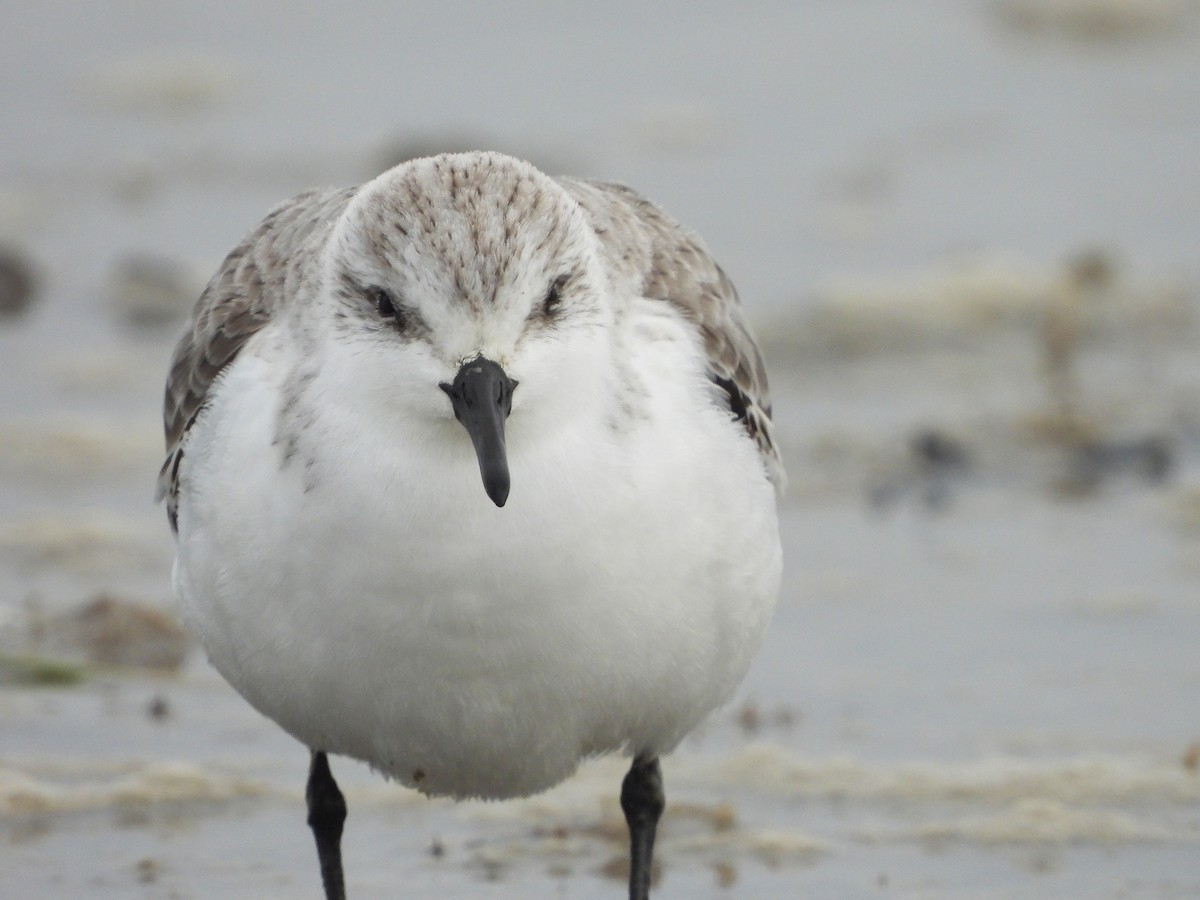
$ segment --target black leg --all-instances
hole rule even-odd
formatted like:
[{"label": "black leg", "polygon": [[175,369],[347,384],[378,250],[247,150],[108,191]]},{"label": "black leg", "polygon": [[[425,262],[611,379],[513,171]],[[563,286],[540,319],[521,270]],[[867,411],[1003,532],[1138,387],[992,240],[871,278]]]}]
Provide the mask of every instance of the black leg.
[{"label": "black leg", "polygon": [[636,757],[623,781],[620,799],[630,833],[630,900],[648,900],[651,878],[653,850],[657,825],[665,804],[662,777],[658,758]]},{"label": "black leg", "polygon": [[315,838],[326,900],[345,900],[345,894],[340,843],[347,812],[345,800],[331,773],[325,751],[313,751],[311,760],[306,792],[308,812],[308,824],[312,830]]}]

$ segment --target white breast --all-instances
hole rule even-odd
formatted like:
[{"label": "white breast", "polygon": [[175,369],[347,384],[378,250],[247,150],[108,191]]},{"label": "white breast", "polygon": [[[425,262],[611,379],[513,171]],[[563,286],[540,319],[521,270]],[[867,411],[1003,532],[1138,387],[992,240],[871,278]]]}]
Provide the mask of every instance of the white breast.
[{"label": "white breast", "polygon": [[[736,687],[757,648],[778,594],[780,554],[773,494],[753,445],[699,387],[677,385],[652,393],[640,415],[615,431],[606,417],[578,420],[560,433],[534,435],[516,411],[509,421],[510,499],[500,510],[484,494],[467,434],[452,420],[415,426],[369,420],[349,402],[311,423],[301,450],[287,463],[275,438],[281,393],[278,372],[250,347],[223,375],[187,449],[183,463],[176,584],[188,618],[218,669],[253,704],[308,746],[362,759],[411,786],[430,793],[500,798],[537,792],[568,776],[583,756],[613,750],[657,753],[669,750]],[[658,355],[639,372],[644,384],[658,384],[673,360]]]}]

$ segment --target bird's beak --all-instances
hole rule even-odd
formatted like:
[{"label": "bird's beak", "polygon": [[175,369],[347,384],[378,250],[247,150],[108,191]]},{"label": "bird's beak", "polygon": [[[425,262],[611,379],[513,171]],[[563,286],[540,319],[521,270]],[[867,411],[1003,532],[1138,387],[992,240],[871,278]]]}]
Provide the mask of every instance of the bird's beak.
[{"label": "bird's beak", "polygon": [[511,410],[513,392],[519,382],[509,378],[499,364],[480,356],[463,364],[456,375],[452,384],[440,383],[440,387],[450,398],[456,418],[464,426],[473,443],[486,493],[498,507],[503,507],[509,494],[510,480],[505,448],[504,423]]}]

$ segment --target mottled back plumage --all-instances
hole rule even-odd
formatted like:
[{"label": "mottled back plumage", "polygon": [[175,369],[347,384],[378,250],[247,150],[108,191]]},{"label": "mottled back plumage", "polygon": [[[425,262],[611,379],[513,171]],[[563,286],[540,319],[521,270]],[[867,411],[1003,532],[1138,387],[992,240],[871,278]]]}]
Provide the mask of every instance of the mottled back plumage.
[{"label": "mottled back plumage", "polygon": [[587,180],[561,178],[560,182],[571,192],[589,214],[611,266],[641,280],[643,296],[672,303],[699,329],[710,366],[710,377],[728,394],[731,410],[758,445],[772,481],[782,489],[784,474],[773,432],[768,383],[764,363],[731,280],[710,255],[700,239],[632,189],[621,185]]},{"label": "mottled back plumage", "polygon": [[276,207],[226,258],[199,298],[173,356],[166,385],[163,410],[167,455],[158,480],[157,499],[167,498],[168,515],[174,528],[176,519],[177,474],[186,433],[203,408],[211,385],[251,336],[267,324],[279,306],[300,283],[333,224],[357,188],[306,192]]}]

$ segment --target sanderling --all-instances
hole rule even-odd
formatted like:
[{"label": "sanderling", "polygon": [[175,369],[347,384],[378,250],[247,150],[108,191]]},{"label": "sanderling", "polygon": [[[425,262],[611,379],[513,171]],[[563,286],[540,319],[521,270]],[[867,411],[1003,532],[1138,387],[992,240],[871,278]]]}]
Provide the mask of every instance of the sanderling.
[{"label": "sanderling", "polygon": [[325,754],[346,754],[427,795],[503,799],[542,791],[562,781],[588,756],[616,751],[633,757],[620,794],[631,837],[630,897],[648,897],[653,840],[664,801],[659,759],[732,693],[746,671],[776,603],[782,567],[775,498],[784,478],[773,438],[765,370],[731,283],[696,237],[625,186],[551,176],[498,153],[469,153],[408,161],[358,188],[309,192],[278,206],[227,258],[202,295],[172,361],[164,399],[167,458],[158,481],[178,543],[173,580],[186,618],[218,670],[247,700],[311,749],[307,801],[327,898],[344,897],[340,842],[346,808]]}]

